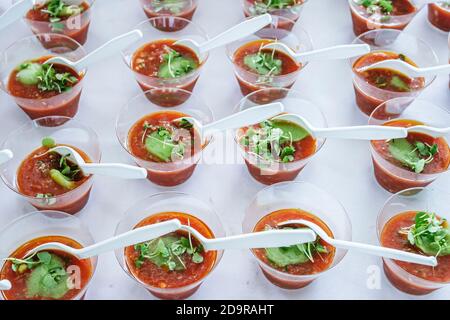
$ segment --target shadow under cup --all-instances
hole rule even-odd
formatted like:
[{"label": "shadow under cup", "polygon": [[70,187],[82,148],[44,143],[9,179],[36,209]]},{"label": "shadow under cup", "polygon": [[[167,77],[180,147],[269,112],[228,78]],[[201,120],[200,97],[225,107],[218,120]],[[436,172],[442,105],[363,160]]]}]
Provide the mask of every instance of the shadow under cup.
[{"label": "shadow under cup", "polygon": [[1,87],[31,119],[35,119],[50,116],[57,116],[74,117],[77,113],[84,80],[87,70],[77,70],[81,76],[80,81],[68,91],[59,94],[50,98],[40,99],[31,99],[12,96],[9,90],[9,78],[14,69],[15,69],[24,62],[48,56],[60,56],[71,61],[76,61],[84,57],[86,53],[83,47],[75,41],[70,38],[63,35],[53,34],[37,34],[17,41],[2,52],[0,63],[0,73]]},{"label": "shadow under cup", "polygon": [[[388,121],[401,120],[413,120],[422,122],[426,125],[438,128],[447,128],[450,122],[450,113],[446,110],[424,100],[411,98],[397,98],[385,102],[375,109],[371,115],[368,122],[369,125],[382,125]],[[446,172],[434,173],[424,174],[426,173],[416,173],[394,164],[386,160],[376,149],[372,143],[370,143],[370,148],[374,170],[374,174],[377,181],[385,190],[392,193],[396,193],[402,190],[418,187],[425,187],[434,181],[437,177]],[[448,134],[443,136],[448,145],[450,141],[450,138]]]},{"label": "shadow under cup", "polygon": [[[77,217],[62,212],[49,210],[47,211],[37,211],[28,213],[16,219],[2,229],[0,233],[0,266],[0,271],[3,267],[3,263],[2,259],[8,257],[20,247],[32,240],[43,237],[54,236],[62,236],[74,240],[84,247],[92,245],[95,243],[94,239],[87,226]],[[89,259],[91,262],[91,272],[89,280],[86,284],[73,300],[83,300],[97,266],[97,256]],[[0,299],[4,298],[0,290]]]},{"label": "shadow under cup", "polygon": [[[0,167],[0,175],[6,185],[12,190],[28,201],[32,206],[39,210],[57,210],[71,214],[75,214],[84,208],[88,201],[93,183],[93,176],[91,175],[86,181],[76,188],[63,194],[44,199],[29,195],[23,194],[18,187],[17,178],[18,172],[23,160],[27,158],[31,153],[42,145],[42,139],[45,137],[52,137],[57,144],[62,144],[76,147],[88,155],[92,162],[99,163],[101,156],[97,134],[90,128],[75,120],[65,117],[47,117],[30,121],[15,130],[8,135],[2,144],[2,148],[11,150],[15,157]],[[50,121],[51,126],[47,125]]]},{"label": "shadow under cup", "polygon": [[147,170],[148,174],[147,178],[155,184],[169,187],[181,184],[188,180],[192,175],[201,157],[204,148],[208,146],[212,138],[211,136],[203,137],[200,150],[195,150],[194,154],[190,157],[172,162],[154,162],[139,158],[132,153],[129,144],[129,132],[138,121],[144,117],[155,113],[174,112],[179,112],[192,117],[201,122],[203,125],[212,122],[214,118],[212,111],[205,103],[190,92],[180,89],[173,89],[174,95],[182,95],[188,97],[185,102],[175,107],[169,109],[153,103],[148,99],[148,95],[158,94],[150,90],[145,92],[134,97],[123,107],[118,116],[116,122],[116,134],[122,146],[133,158],[137,165]]},{"label": "shadow under cup", "polygon": [[[391,219],[399,214],[410,211],[421,211],[434,213],[440,217],[449,220],[450,218],[450,202],[449,204],[450,195],[446,191],[437,189],[430,187],[424,188],[413,188],[405,190],[393,195],[388,199],[379,213],[377,220],[377,231],[378,239],[381,245],[381,235],[386,224]],[[383,258],[383,267],[386,276],[393,286],[399,290],[412,295],[423,295],[428,294],[440,288],[447,287],[450,283],[432,281],[421,278],[408,272],[397,264],[395,260]],[[431,269],[434,267],[426,267]]]},{"label": "shadow under cup", "polygon": [[[186,193],[170,192],[165,192],[149,196],[139,201],[126,212],[124,218],[119,222],[114,235],[118,235],[131,230],[140,222],[146,218],[159,213],[170,212],[186,213],[195,217],[202,221],[212,232],[215,238],[224,237],[225,231],[219,218],[211,205]],[[143,282],[134,276],[127,265],[124,249],[119,249],[115,251],[116,258],[123,270],[134,280],[155,296],[161,299],[184,299],[194,294],[205,280],[211,275],[219,263],[223,255],[223,251],[217,251],[217,253],[214,265],[207,275],[198,281],[183,287],[169,288],[153,287]]]},{"label": "shadow under cup", "polygon": [[[178,40],[181,39],[192,39],[198,43],[202,43],[208,40],[208,36],[204,30],[192,22],[183,18],[167,16],[162,16],[149,19],[142,22],[134,28],[140,30],[144,35],[141,40],[136,42],[122,52],[124,61],[133,73],[138,84],[146,94],[147,98],[154,104],[165,107],[173,107],[184,103],[191,95],[180,92],[175,89],[182,89],[189,92],[193,91],[204,65],[207,61],[209,54],[205,52],[198,57],[200,63],[199,67],[184,76],[173,78],[160,78],[156,76],[150,76],[142,74],[134,70],[133,65],[134,55],[139,49],[148,44],[159,40],[168,39]],[[161,23],[170,25],[181,21],[185,26],[180,30],[173,32],[158,29],[156,26]]]},{"label": "shadow under cup", "polygon": [[[262,218],[276,211],[284,209],[299,209],[307,212],[321,219],[331,230],[335,238],[350,241],[352,236],[351,222],[345,210],[339,201],[324,191],[312,184],[305,182],[284,182],[269,186],[257,193],[247,208],[246,212],[242,225],[242,229],[244,233],[249,233],[254,232],[255,227]],[[348,251],[336,248],[334,259],[330,267],[324,271],[319,273],[308,275],[295,275],[280,271],[262,261],[252,252],[252,256],[256,259],[264,275],[271,283],[282,288],[289,289],[297,289],[305,287],[325,273],[329,271],[339,264]]]}]

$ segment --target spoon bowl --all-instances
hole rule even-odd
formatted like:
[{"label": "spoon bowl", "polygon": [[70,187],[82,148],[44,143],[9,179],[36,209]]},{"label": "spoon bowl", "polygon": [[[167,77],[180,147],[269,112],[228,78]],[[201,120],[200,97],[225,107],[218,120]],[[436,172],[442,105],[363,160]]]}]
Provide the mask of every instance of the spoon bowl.
[{"label": "spoon bowl", "polygon": [[395,59],[390,59],[377,62],[372,64],[364,67],[359,68],[358,71],[362,72],[373,69],[392,69],[404,74],[411,78],[431,76],[434,76],[442,74],[450,74],[450,64],[434,66],[432,67],[422,68],[416,67],[408,63],[401,60]]},{"label": "spoon bowl", "polygon": [[12,287],[11,282],[8,280],[1,280],[0,283],[0,290],[3,291],[10,290]]}]

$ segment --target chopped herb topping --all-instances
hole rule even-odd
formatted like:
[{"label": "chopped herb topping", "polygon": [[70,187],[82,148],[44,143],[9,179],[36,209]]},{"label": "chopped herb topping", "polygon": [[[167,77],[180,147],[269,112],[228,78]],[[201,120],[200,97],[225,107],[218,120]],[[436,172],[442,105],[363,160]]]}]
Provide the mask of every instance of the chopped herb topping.
[{"label": "chopped herb topping", "polygon": [[434,160],[434,156],[438,153],[438,145],[436,144],[431,145],[418,141],[417,141],[412,144],[406,139],[393,139],[389,141],[389,150],[392,156],[397,160],[410,169],[417,173],[421,173],[424,169],[426,164],[430,163]]},{"label": "chopped herb topping", "polygon": [[22,274],[28,271],[31,272],[26,282],[27,297],[39,297],[57,299],[62,298],[69,290],[67,281],[68,279],[68,275],[64,267],[64,263],[62,259],[56,255],[45,251],[42,251],[34,254],[25,259],[10,258],[4,259],[12,262],[12,270],[18,274]]},{"label": "chopped herb topping", "polygon": [[154,0],[151,5],[152,5],[153,9],[154,12],[167,11],[171,13],[176,15],[181,13],[185,5],[185,1],[181,0]]},{"label": "chopped herb topping", "polygon": [[52,31],[59,32],[64,29],[64,24],[60,22],[68,17],[81,14],[84,10],[83,6],[73,5],[66,5],[63,0],[51,0],[47,2],[46,8],[41,9],[41,12],[48,14],[50,17],[49,21],[52,29]]},{"label": "chopped herb topping", "polygon": [[166,79],[169,78],[175,78],[183,76],[198,68],[197,62],[190,58],[182,56],[179,52],[167,47],[168,52],[163,55],[163,63],[159,66],[158,77]]},{"label": "chopped herb topping", "polygon": [[69,72],[58,73],[52,64],[42,64],[31,62],[22,63],[18,68],[17,78],[23,85],[37,85],[39,90],[43,92],[48,91],[55,91],[59,93],[65,92],[70,90],[72,86],[78,82],[78,79]]},{"label": "chopped herb topping", "polygon": [[[184,142],[176,135],[172,128],[160,126],[155,127],[147,124],[149,123],[144,123],[144,133],[142,139],[148,152],[153,156],[164,162],[168,162],[176,160],[180,160],[184,158],[186,146]],[[151,133],[147,132],[151,131]]]},{"label": "chopped herb topping", "polygon": [[257,0],[259,1],[255,1],[254,5],[249,8],[250,14],[253,15],[260,15],[274,10],[287,9],[299,4],[303,3],[303,1],[293,0]]},{"label": "chopped herb topping", "polygon": [[278,75],[282,72],[282,62],[280,59],[276,59],[275,56],[276,50],[274,49],[270,52],[266,52],[262,51],[263,44],[257,53],[248,55],[244,57],[244,64],[251,70],[257,73],[257,74],[265,76]]},{"label": "chopped herb topping", "polygon": [[434,213],[424,212],[421,211],[416,214],[415,219],[415,223],[408,228],[404,228],[399,231],[402,234],[406,234],[410,244],[415,246],[427,255],[438,256],[443,256],[450,255],[450,231],[448,221],[444,219],[439,219]]},{"label": "chopped herb topping", "polygon": [[195,246],[193,245],[191,233],[189,233],[188,237],[181,237],[175,234],[168,235],[146,242],[134,245],[134,249],[139,252],[139,256],[135,263],[136,267],[140,268],[146,261],[150,261],[159,267],[167,269],[170,271],[181,271],[186,270],[186,263],[189,259],[194,263],[198,264],[202,263],[204,259],[202,255],[203,249],[202,245]]},{"label": "chopped herb topping", "polygon": [[381,13],[385,15],[389,15],[393,12],[394,8],[393,4],[391,0],[358,0],[358,4],[361,5],[366,8],[366,12],[369,14]]}]

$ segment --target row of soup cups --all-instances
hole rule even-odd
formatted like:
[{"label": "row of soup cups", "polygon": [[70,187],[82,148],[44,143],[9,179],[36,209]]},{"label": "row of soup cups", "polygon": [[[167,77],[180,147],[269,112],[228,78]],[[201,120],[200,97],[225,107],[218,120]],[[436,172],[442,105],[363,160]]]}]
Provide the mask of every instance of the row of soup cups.
[{"label": "row of soup cups", "polygon": [[[22,161],[40,144],[43,137],[50,136],[60,143],[74,146],[85,152],[93,162],[100,162],[101,154],[98,137],[94,130],[72,118],[55,116],[42,118],[30,121],[12,132],[5,139],[0,148],[12,150],[15,157],[0,167],[0,175],[8,187],[25,198],[38,209],[56,210],[72,213],[78,212],[86,205],[93,182],[92,176],[84,183],[75,189],[50,199],[40,199],[22,194],[17,185],[17,171]],[[159,185],[169,187],[179,185],[191,177],[205,150],[211,143],[213,136],[202,137],[202,142],[194,154],[184,159],[171,162],[154,162],[142,159],[132,153],[129,140],[129,134],[135,123],[147,115],[168,112],[177,112],[191,116],[205,124],[214,121],[213,111],[203,101],[187,91],[179,89],[172,89],[175,94],[180,93],[190,97],[185,103],[172,108],[167,108],[154,104],[148,96],[153,94],[151,90],[132,98],[119,112],[116,123],[116,134],[121,145],[131,156],[137,164],[148,171],[147,179]],[[381,125],[388,121],[399,119],[416,120],[435,127],[447,127],[450,122],[450,112],[424,100],[408,98],[397,98],[381,104],[372,114],[369,120],[368,125]],[[240,151],[252,177],[262,183],[268,185],[280,182],[294,180],[300,172],[322,148],[327,139],[317,137],[315,152],[306,158],[287,163],[279,161],[265,161],[239,144],[238,129],[234,133],[235,144]],[[236,113],[259,105],[266,100],[283,102],[285,112],[300,115],[316,127],[327,127],[327,121],[321,109],[313,103],[302,98],[301,93],[291,89],[262,89],[243,98],[234,109]],[[375,177],[381,186],[391,193],[414,187],[423,187],[434,181],[441,173],[415,173],[391,163],[384,159],[371,142],[370,149],[373,161]],[[283,97],[273,100],[274,95]],[[444,139],[448,143],[449,138],[445,135]]]},{"label": "row of soup cups", "polygon": [[[352,226],[346,211],[340,202],[328,193],[308,182],[285,182],[266,187],[257,193],[248,206],[242,224],[243,233],[255,232],[255,227],[262,218],[277,210],[297,208],[312,214],[324,222],[330,229],[336,239],[352,240]],[[87,226],[78,217],[57,211],[40,211],[30,213],[18,218],[5,227],[0,233],[1,242],[0,257],[6,258],[20,246],[37,238],[52,236],[61,236],[72,239],[84,246],[93,245],[95,241]],[[210,229],[215,237],[225,237],[226,233],[219,217],[211,205],[189,194],[174,192],[164,192],[144,198],[128,209],[116,228],[115,235],[121,234],[135,228],[143,219],[162,212],[176,212],[187,213],[204,222]],[[402,212],[423,210],[441,213],[442,218],[449,218],[450,207],[447,200],[449,195],[441,190],[427,187],[409,189],[391,196],[385,203],[378,215],[376,226],[379,243],[385,224],[392,218]],[[281,271],[261,259],[252,250],[252,255],[257,261],[265,277],[275,285],[285,289],[300,289],[335,268],[345,257],[347,250],[337,248],[330,266],[325,270],[314,274],[296,275]],[[407,293],[420,295],[426,294],[448,285],[449,283],[427,280],[410,273],[403,269],[391,259],[383,258],[383,265],[387,277],[396,288]],[[157,297],[165,299],[182,299],[191,296],[212,273],[219,263],[223,255],[222,251],[217,253],[213,267],[207,275],[195,282],[181,287],[165,288],[150,285],[137,278],[132,272],[127,264],[125,249],[117,249],[115,255],[121,267],[134,280]],[[74,299],[83,299],[97,265],[97,258],[90,258],[92,270],[89,280]]]}]

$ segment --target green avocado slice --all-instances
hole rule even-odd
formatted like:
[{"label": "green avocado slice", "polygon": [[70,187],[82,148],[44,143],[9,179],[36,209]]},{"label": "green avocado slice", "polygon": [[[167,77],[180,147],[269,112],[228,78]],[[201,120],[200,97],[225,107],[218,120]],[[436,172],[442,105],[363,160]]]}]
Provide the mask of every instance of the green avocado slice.
[{"label": "green avocado slice", "polygon": [[65,270],[63,260],[54,254],[51,254],[51,261],[47,264],[41,264],[32,270],[31,273],[26,282],[27,294],[29,298],[37,297],[57,299],[61,299],[69,290],[67,283],[68,276]]},{"label": "green avocado slice", "polygon": [[161,64],[158,73],[158,77],[167,79],[169,78],[180,77],[185,75],[194,70],[198,67],[196,62],[192,59],[180,56],[176,57],[171,61],[170,68],[167,62]]},{"label": "green avocado slice", "polygon": [[309,132],[302,127],[290,121],[274,120],[272,123],[273,127],[281,129],[283,132],[283,136],[290,136],[289,133],[292,135],[292,139],[294,142],[299,141],[305,138],[310,135]]},{"label": "green avocado slice", "polygon": [[291,247],[267,248],[266,247],[265,251],[267,259],[275,265],[279,267],[285,267],[289,265],[304,263],[308,261],[308,257],[304,254],[295,246],[289,246]]}]

